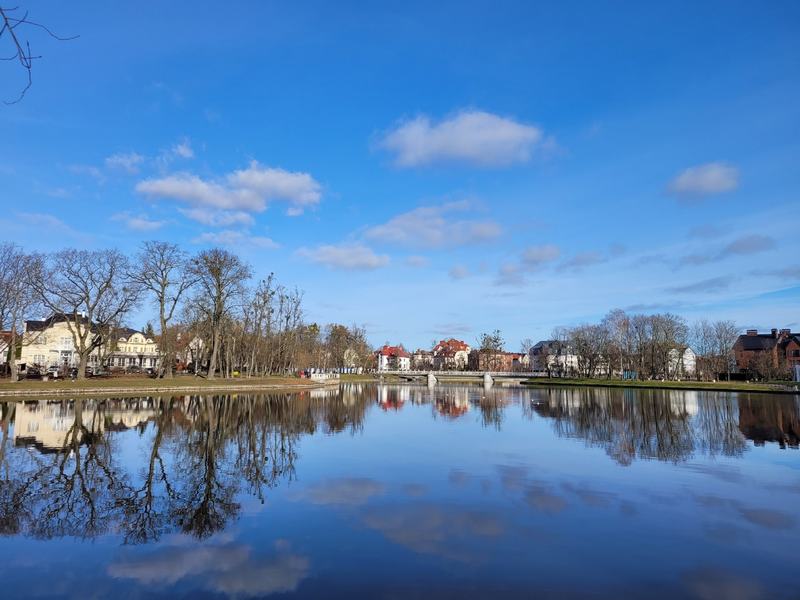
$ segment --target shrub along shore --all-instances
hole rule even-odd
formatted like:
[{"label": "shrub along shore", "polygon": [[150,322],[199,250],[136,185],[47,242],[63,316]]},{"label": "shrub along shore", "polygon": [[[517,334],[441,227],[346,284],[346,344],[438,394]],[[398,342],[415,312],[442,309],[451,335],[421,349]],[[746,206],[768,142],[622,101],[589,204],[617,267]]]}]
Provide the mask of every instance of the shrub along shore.
[{"label": "shrub along shore", "polygon": [[778,383],[722,382],[678,381],[638,380],[594,379],[560,378],[531,378],[523,382],[524,385],[535,386],[563,386],[655,389],[709,391],[753,392],[766,393],[800,394],[800,387],[796,384],[788,383]]}]

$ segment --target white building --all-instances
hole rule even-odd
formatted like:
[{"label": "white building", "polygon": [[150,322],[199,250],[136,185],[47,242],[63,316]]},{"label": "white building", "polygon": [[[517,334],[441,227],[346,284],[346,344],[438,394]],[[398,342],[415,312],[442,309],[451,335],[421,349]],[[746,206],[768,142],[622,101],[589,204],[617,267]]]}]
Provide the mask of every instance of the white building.
[{"label": "white building", "polygon": [[402,345],[394,346],[385,345],[376,352],[377,366],[377,371],[407,371],[411,369],[411,355],[404,349]]},{"label": "white building", "polygon": [[[78,366],[80,359],[68,321],[77,318],[72,315],[55,314],[44,320],[29,320],[25,322],[22,338],[22,346],[20,358],[17,363],[23,369],[29,366],[37,366],[41,368],[56,366],[68,369]],[[97,368],[101,363],[103,349],[102,344],[92,350],[88,359],[88,366]],[[86,327],[86,317],[77,316],[82,320],[82,327]],[[90,335],[95,336],[99,334],[92,325],[93,330]]]},{"label": "white building", "polygon": [[571,350],[567,345],[562,342],[555,340],[545,340],[537,342],[529,351],[529,366],[532,371],[547,371],[560,376],[577,374],[579,365],[578,357]]},{"label": "white building", "polygon": [[126,368],[135,367],[143,369],[155,369],[159,363],[159,350],[155,341],[140,331],[128,328],[123,328],[115,331],[116,339],[116,348],[109,355],[106,362],[108,367],[122,367]]},{"label": "white building", "polygon": [[696,354],[689,346],[682,350],[676,348],[669,351],[668,356],[668,371],[667,375],[669,379],[676,379],[693,378],[696,374]]}]

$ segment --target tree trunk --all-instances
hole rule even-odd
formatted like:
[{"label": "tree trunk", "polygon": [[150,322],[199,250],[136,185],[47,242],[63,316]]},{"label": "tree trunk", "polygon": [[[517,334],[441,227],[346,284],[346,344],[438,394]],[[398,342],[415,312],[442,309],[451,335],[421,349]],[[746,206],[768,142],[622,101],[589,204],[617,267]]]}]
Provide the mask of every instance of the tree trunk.
[{"label": "tree trunk", "polygon": [[11,382],[15,382],[19,381],[18,367],[16,363],[16,351],[15,320],[12,324],[10,343],[7,356],[10,372],[10,378]]},{"label": "tree trunk", "polygon": [[79,362],[77,378],[80,380],[86,379],[86,369],[88,361],[88,355],[84,353],[79,353]]},{"label": "tree trunk", "polygon": [[218,355],[219,349],[220,339],[220,333],[218,329],[219,328],[215,328],[212,338],[212,349],[207,377],[209,379],[214,379],[217,366]]},{"label": "tree trunk", "polygon": [[163,363],[161,366],[162,375],[164,379],[173,379],[174,361],[171,340],[168,340],[167,326],[164,311],[163,305],[161,309],[160,319],[162,354],[162,359]]}]

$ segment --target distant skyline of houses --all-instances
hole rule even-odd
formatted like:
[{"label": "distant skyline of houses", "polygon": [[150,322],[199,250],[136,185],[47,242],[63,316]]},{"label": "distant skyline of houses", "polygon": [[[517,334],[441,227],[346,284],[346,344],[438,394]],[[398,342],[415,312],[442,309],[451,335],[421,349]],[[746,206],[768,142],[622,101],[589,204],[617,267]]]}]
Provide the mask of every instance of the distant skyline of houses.
[{"label": "distant skyline of houses", "polygon": [[[378,371],[428,371],[457,370],[546,373],[556,377],[577,377],[581,375],[581,358],[567,342],[559,340],[542,340],[532,345],[527,353],[500,350],[474,349],[461,339],[449,338],[438,341],[431,350],[419,348],[410,355],[402,345],[385,345],[376,352],[378,359]],[[733,375],[750,377],[762,373],[765,360],[776,372],[785,367],[796,380],[800,380],[800,334],[786,329],[774,329],[769,333],[759,333],[755,330],[748,330],[738,338],[731,350],[730,361]],[[690,345],[668,349],[661,377],[669,379],[693,379],[701,375],[698,355]],[[624,372],[605,357],[601,357],[594,372],[597,377],[637,377],[636,372]],[[710,377],[717,378],[722,373],[712,373]]]},{"label": "distant skyline of houses", "polygon": [[[373,353],[377,372],[398,371],[450,371],[543,372],[555,377],[580,376],[583,368],[581,356],[564,340],[542,340],[532,345],[527,352],[510,352],[500,349],[474,349],[465,341],[452,337],[437,341],[430,350],[420,348],[411,353],[401,344],[386,344]],[[730,351],[729,362],[731,373],[741,377],[767,376],[800,379],[800,334],[787,329],[773,329],[768,333],[760,333],[753,328],[738,336]],[[23,333],[18,338],[17,364],[23,369],[29,365],[47,369],[54,367],[75,368],[79,359],[77,348],[68,321],[73,315],[53,314],[46,318],[25,320]],[[88,367],[157,369],[160,363],[160,354],[157,337],[129,327],[119,327],[102,333],[92,324],[91,335],[96,337],[88,361]],[[659,376],[670,379],[691,379],[701,376],[717,378],[721,373],[702,373],[709,368],[701,365],[700,358],[690,346],[684,345],[668,350]],[[181,344],[176,358],[182,364],[195,363],[203,351],[203,341],[195,336]],[[597,360],[594,370],[595,376],[628,377],[618,364],[603,356]],[[7,365],[12,332],[2,331],[0,335],[0,364]]]}]

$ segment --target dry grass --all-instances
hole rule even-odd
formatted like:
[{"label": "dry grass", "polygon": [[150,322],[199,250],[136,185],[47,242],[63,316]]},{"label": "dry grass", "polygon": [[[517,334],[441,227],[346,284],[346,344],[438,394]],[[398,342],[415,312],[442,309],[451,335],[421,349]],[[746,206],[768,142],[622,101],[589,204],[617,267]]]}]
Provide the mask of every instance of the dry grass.
[{"label": "dry grass", "polygon": [[35,395],[45,396],[49,394],[62,395],[66,393],[84,394],[97,392],[110,393],[123,393],[142,392],[165,393],[173,391],[212,389],[254,389],[297,388],[318,387],[309,380],[292,377],[241,378],[208,380],[204,378],[191,376],[178,376],[172,379],[153,379],[146,377],[126,377],[92,378],[73,381],[65,379],[47,381],[35,380],[25,380],[13,383],[7,380],[0,381],[0,396],[5,396],[10,398]]}]

